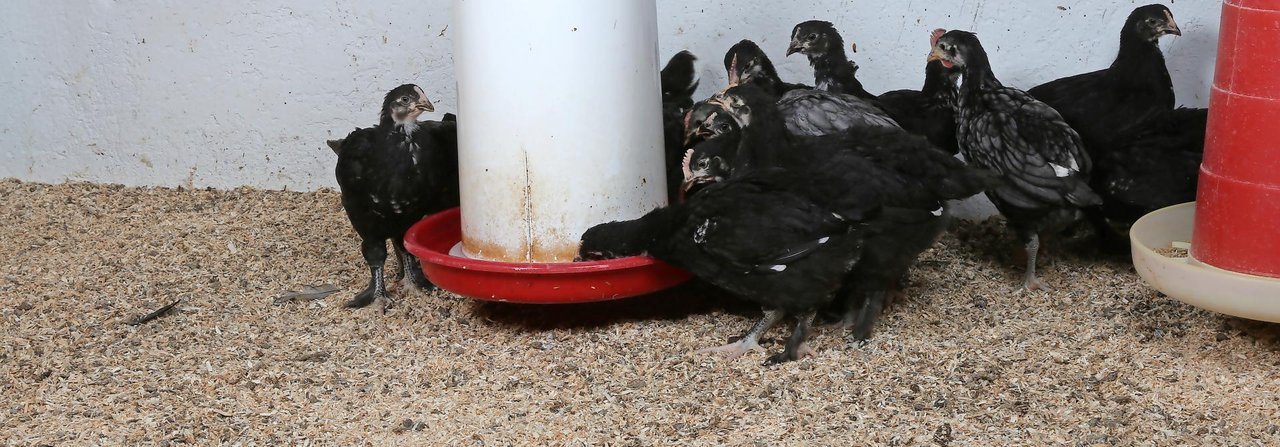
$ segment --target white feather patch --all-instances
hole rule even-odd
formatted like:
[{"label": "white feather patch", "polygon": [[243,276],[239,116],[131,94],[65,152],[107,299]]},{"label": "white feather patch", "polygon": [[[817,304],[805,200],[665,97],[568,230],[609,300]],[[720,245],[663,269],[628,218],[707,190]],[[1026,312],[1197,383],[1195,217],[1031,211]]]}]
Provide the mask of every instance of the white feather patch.
[{"label": "white feather patch", "polygon": [[786,270],[787,266],[785,265],[775,265],[770,267],[770,270],[772,270],[776,272],[782,272]]},{"label": "white feather patch", "polygon": [[1059,177],[1066,177],[1070,175],[1072,171],[1065,167],[1056,164],[1050,163],[1050,165],[1053,169],[1056,176]]},{"label": "white feather patch", "polygon": [[932,215],[937,216],[942,216],[944,209],[943,207],[939,207],[939,208],[931,212]]},{"label": "white feather patch", "polygon": [[824,244],[828,242],[830,238],[831,237],[824,237],[816,241],[820,244]]},{"label": "white feather patch", "polygon": [[705,237],[708,230],[712,223],[709,218],[696,228],[693,238],[694,242],[698,244],[702,244],[705,240]]}]

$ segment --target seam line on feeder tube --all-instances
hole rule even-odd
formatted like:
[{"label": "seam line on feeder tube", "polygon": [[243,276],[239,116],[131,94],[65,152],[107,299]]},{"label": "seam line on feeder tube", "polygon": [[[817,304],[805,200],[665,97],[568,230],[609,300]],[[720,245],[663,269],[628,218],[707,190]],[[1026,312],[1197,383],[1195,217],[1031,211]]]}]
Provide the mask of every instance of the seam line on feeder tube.
[{"label": "seam line on feeder tube", "polygon": [[1272,191],[1280,191],[1280,185],[1276,185],[1261,183],[1230,177],[1209,168],[1203,164],[1201,166],[1201,170],[1208,174],[1212,175],[1218,179],[1257,188]]},{"label": "seam line on feeder tube", "polygon": [[1215,84],[1210,86],[1212,89],[1220,91],[1224,93],[1248,99],[1267,101],[1280,101],[1280,97],[1273,98],[1271,97],[1251,95],[1238,92]]},{"label": "seam line on feeder tube", "polygon": [[526,262],[534,263],[534,238],[533,217],[532,186],[528,150],[523,148],[522,152],[525,171],[524,212],[525,229],[526,231],[525,252]]}]

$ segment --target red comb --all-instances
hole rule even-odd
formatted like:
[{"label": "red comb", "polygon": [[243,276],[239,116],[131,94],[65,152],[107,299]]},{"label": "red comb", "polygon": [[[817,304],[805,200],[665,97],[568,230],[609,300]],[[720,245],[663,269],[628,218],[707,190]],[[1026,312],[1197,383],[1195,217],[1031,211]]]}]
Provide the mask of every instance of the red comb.
[{"label": "red comb", "polygon": [[941,36],[945,34],[947,30],[939,28],[934,30],[931,34],[930,43],[931,46],[936,45]]},{"label": "red comb", "polygon": [[692,157],[694,150],[689,148],[684,155],[682,162],[682,169],[684,177],[686,181],[692,178],[693,174],[690,167]]},{"label": "red comb", "polygon": [[735,86],[739,81],[739,76],[737,72],[737,62],[738,60],[736,52],[732,57],[729,69],[728,79],[729,87]]}]

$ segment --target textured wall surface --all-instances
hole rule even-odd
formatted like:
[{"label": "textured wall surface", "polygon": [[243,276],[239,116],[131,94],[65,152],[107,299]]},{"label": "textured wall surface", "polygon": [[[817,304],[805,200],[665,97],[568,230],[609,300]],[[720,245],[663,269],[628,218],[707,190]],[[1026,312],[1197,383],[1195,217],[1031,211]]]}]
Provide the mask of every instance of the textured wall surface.
[{"label": "textured wall surface", "polygon": [[[0,22],[0,176],[52,182],[79,180],[144,185],[235,187],[241,185],[305,190],[335,185],[331,168],[336,158],[322,141],[375,122],[382,93],[400,83],[420,83],[441,112],[455,110],[449,0],[198,2],[167,0],[56,2],[8,0]],[[661,58],[686,47],[702,57],[703,95],[725,85],[720,60],[726,48],[743,37],[758,41],[774,58],[785,79],[810,82],[812,76],[802,56],[782,59],[792,25],[815,17],[833,21],[849,41],[858,43],[859,77],[872,92],[920,86],[929,31],[937,27],[977,31],[991,54],[996,73],[1005,83],[1024,88],[1062,76],[1107,66],[1115,54],[1119,28],[1130,9],[1146,2],[1107,0],[1044,1],[980,0],[772,0],[658,0]],[[1218,27],[1219,2],[1209,0],[1168,2],[1185,34],[1162,41],[1182,105],[1205,106]],[[520,82],[520,67],[510,67],[511,82]]]}]

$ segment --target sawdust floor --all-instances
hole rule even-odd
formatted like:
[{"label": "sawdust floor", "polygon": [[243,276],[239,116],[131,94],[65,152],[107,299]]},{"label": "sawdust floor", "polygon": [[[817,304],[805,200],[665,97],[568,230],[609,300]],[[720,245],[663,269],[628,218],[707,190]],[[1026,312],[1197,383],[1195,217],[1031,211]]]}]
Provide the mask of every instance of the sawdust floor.
[{"label": "sawdust floor", "polygon": [[[835,328],[818,328],[812,339],[818,357],[776,367],[762,367],[763,353],[729,361],[692,353],[742,332],[759,312],[696,284],[654,297],[575,307],[537,307],[480,303],[444,294],[397,291],[403,303],[388,314],[339,307],[367,278],[336,193],[141,189],[82,184],[55,186],[0,180],[0,430],[0,443],[15,445],[335,444],[340,445],[670,445],[674,444],[739,445],[1280,445],[1280,326],[1218,316],[1165,298],[1145,287],[1126,263],[1064,256],[1042,269],[1053,292],[1018,293],[1017,270],[1002,263],[1000,229],[995,223],[960,225],[913,270],[910,297],[887,313],[872,341],[858,346]],[[273,297],[308,284],[336,284],[343,290],[323,300],[276,305]],[[180,297],[175,312],[135,327],[125,323]],[[764,346],[776,352],[786,331],[774,328]]]}]

